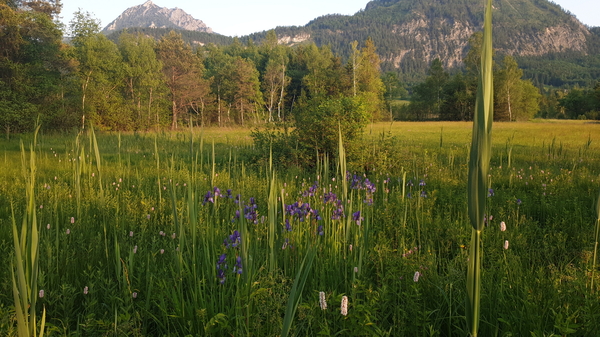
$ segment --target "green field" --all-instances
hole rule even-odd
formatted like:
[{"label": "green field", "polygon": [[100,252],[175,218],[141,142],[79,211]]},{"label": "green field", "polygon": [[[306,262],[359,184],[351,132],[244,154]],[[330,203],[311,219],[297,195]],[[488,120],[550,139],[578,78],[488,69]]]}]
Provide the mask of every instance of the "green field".
[{"label": "green field", "polygon": [[[306,167],[273,165],[253,146],[250,130],[217,128],[188,130],[177,133],[149,133],[95,134],[38,134],[34,158],[29,154],[34,135],[0,141],[0,315],[0,336],[17,335],[11,268],[15,260],[13,219],[18,239],[30,246],[35,232],[39,232],[39,269],[36,286],[27,288],[39,322],[45,308],[45,336],[279,336],[290,322],[290,336],[467,336],[465,317],[467,261],[471,230],[467,214],[467,169],[472,123],[393,123],[369,124],[359,148],[349,156],[348,173],[341,171],[336,153]],[[596,207],[600,189],[600,123],[546,121],[536,123],[494,123],[487,224],[484,230],[480,336],[596,336],[600,330],[599,272],[593,262],[597,219]],[[347,315],[341,315],[340,305],[347,298]],[[322,291],[328,308],[319,306]]]}]

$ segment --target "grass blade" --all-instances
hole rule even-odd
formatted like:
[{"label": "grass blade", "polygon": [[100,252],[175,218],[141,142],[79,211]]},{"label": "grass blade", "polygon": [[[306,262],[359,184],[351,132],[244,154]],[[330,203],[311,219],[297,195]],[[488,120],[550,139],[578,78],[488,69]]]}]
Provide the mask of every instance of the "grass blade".
[{"label": "grass blade", "polygon": [[484,224],[485,210],[488,187],[488,175],[491,152],[491,134],[493,115],[493,101],[492,28],[492,0],[487,0],[484,23],[484,34],[481,55],[481,70],[476,100],[472,140],[469,164],[468,189],[468,210],[470,222],[472,226],[472,234],[467,279],[467,287],[468,299],[466,316],[469,334],[474,337],[478,334],[480,310],[481,264],[482,247],[481,241]]},{"label": "grass blade", "polygon": [[281,337],[287,337],[289,333],[295,314],[297,308],[300,302],[304,286],[311,269],[317,251],[313,248],[310,248],[300,265],[292,287],[288,301],[284,318]]}]

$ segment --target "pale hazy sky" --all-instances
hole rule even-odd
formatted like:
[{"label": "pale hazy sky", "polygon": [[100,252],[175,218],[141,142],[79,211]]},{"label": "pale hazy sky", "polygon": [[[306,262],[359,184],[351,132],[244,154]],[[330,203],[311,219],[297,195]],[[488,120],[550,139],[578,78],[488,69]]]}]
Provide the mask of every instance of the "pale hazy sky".
[{"label": "pale hazy sky", "polygon": [[[328,14],[338,14],[351,15],[364,8],[370,0],[305,0],[297,1],[275,0],[226,0],[222,1],[208,0],[151,0],[158,6],[172,8],[179,7],[195,18],[201,20],[215,32],[229,36],[241,36],[274,28],[278,26],[303,26],[313,19]],[[126,9],[143,3],[147,0],[63,0],[62,20],[66,25],[72,19],[73,13],[79,9],[92,13],[101,23],[102,29],[112,21]],[[591,26],[600,26],[600,0],[555,0],[553,1],[572,13],[585,24]]]}]

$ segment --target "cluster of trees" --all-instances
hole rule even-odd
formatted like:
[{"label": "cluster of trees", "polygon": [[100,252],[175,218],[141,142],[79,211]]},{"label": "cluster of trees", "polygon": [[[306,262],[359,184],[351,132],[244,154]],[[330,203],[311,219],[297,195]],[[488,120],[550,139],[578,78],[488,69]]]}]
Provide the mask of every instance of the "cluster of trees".
[{"label": "cluster of trees", "polygon": [[39,115],[45,124],[55,128],[84,127],[89,123],[106,130],[142,130],[165,126],[176,128],[182,123],[197,125],[245,125],[294,119],[300,123],[310,123],[309,111],[333,109],[340,104],[353,111],[361,111],[360,119],[378,119],[383,108],[384,85],[380,77],[379,60],[372,41],[368,39],[360,49],[357,42],[352,43],[352,56],[346,64],[328,48],[309,44],[292,48],[278,44],[277,35],[272,30],[259,46],[250,41],[244,45],[237,39],[227,46],[208,45],[193,47],[184,41],[181,34],[172,31],[157,40],[146,35],[122,33],[115,43],[100,32],[99,22],[87,13],[77,12],[70,24],[71,37],[68,44],[62,43],[62,33],[54,19],[60,9],[59,4],[50,10],[36,8],[35,4],[51,2],[23,1],[0,4],[3,35],[0,65],[0,122],[7,132],[28,130]]},{"label": "cluster of trees", "polygon": [[60,11],[61,7],[59,1],[28,1],[4,0],[0,3],[0,124],[7,132],[23,130],[30,127],[35,116],[39,114],[48,116],[47,121],[61,122],[64,110],[61,98],[65,91],[64,81],[71,71],[73,65],[62,42],[62,32],[53,20]]},{"label": "cluster of trees", "polygon": [[[427,74],[426,80],[414,87],[410,105],[404,107],[400,112],[401,117],[419,120],[429,120],[433,119],[446,120],[471,120],[473,116],[477,89],[480,64],[481,33],[475,33],[470,41],[471,47],[464,60],[465,70],[457,72],[453,77],[444,69],[441,61],[436,59],[432,62]],[[531,81],[522,79],[523,73],[514,58],[506,55],[499,64],[495,64],[494,79],[494,119],[500,121],[507,121],[528,120],[534,117],[540,109],[541,95],[538,88],[533,85]]]},{"label": "cluster of trees", "polygon": [[554,90],[550,91],[543,101],[540,117],[545,118],[574,119],[589,119],[600,120],[600,82],[597,82],[593,88],[584,88],[576,87],[570,90]]}]

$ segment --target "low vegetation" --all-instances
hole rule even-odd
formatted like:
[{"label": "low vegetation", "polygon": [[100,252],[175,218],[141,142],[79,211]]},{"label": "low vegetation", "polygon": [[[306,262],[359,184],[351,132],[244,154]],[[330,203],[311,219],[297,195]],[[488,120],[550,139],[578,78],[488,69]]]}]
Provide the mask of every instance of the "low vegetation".
[{"label": "low vegetation", "polygon": [[[0,330],[4,336],[16,334],[11,277],[13,208],[18,230],[25,214],[35,213],[39,232],[39,267],[36,309],[38,322],[45,309],[46,335],[279,335],[286,318],[286,307],[299,274],[305,277],[289,333],[307,335],[325,334],[414,336],[427,335],[465,336],[466,270],[470,240],[466,188],[471,123],[378,123],[367,127],[358,156],[341,175],[339,159],[320,156],[311,168],[271,168],[268,161],[253,162],[254,150],[248,130],[198,129],[180,133],[142,134],[92,134],[38,135],[31,161],[27,147],[22,165],[19,140],[2,141],[0,247],[3,257],[0,270]],[[597,220],[596,206],[600,184],[599,124],[573,123],[495,123],[490,170],[491,188],[486,196],[480,335],[589,335],[598,331],[598,272],[593,273],[594,237]],[[34,211],[27,207],[24,173],[35,167]],[[314,250],[316,255],[309,269],[304,258]],[[339,312],[343,301],[347,301],[347,316]],[[24,144],[33,144],[33,138],[24,135]],[[320,306],[320,291],[328,308]]]}]

